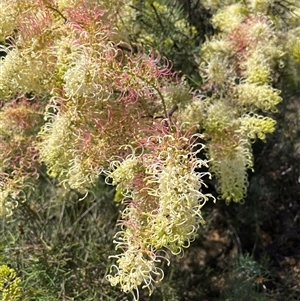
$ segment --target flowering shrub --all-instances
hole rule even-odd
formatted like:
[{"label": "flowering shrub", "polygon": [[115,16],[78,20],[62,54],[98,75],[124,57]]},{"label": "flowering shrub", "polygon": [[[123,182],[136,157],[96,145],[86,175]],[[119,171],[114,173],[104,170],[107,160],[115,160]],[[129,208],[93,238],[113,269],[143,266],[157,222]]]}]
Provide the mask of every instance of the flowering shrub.
[{"label": "flowering shrub", "polygon": [[[0,65],[0,96],[2,103],[0,114],[0,215],[11,215],[19,201],[23,201],[22,192],[34,187],[41,170],[41,165],[45,165],[49,176],[57,179],[60,185],[85,194],[101,175],[105,175],[107,183],[116,186],[119,201],[126,205],[119,222],[120,230],[116,235],[115,245],[122,252],[114,256],[116,262],[107,278],[113,286],[119,284],[124,292],[133,292],[138,298],[138,288],[141,284],[152,292],[155,284],[163,279],[162,260],[169,262],[167,250],[176,255],[181,255],[194,239],[203,220],[200,210],[207,201],[215,197],[202,191],[206,176],[210,177],[208,170],[216,177],[219,196],[228,203],[232,201],[239,202],[245,197],[248,183],[247,170],[253,168],[252,144],[257,138],[263,140],[275,130],[275,121],[265,114],[276,111],[277,104],[281,101],[280,90],[274,86],[281,71],[290,61],[299,62],[299,43],[297,39],[297,25],[290,19],[289,43],[285,44],[280,35],[285,26],[268,11],[269,1],[247,1],[243,3],[223,5],[223,1],[203,1],[215,11],[212,23],[219,34],[209,38],[199,49],[199,70],[203,83],[200,91],[191,91],[185,78],[173,73],[172,64],[154,50],[148,53],[139,45],[132,47],[123,22],[134,17],[137,1],[121,12],[122,2],[76,0],[64,1],[52,0],[2,1],[0,30],[1,50],[5,52]],[[196,37],[196,30],[183,18],[176,20],[170,16],[178,40],[185,44],[189,34]],[[168,19],[168,6],[158,1],[147,1],[143,9],[150,9],[160,17]],[[145,29],[136,32],[135,42],[157,46],[154,34],[146,35]],[[163,39],[162,43],[170,49],[172,41]]]},{"label": "flowering shrub", "polygon": [[112,161],[111,166],[112,170],[109,174],[113,184],[123,192],[125,202],[130,199],[130,202],[122,214],[123,221],[120,223],[122,230],[116,234],[116,247],[122,249],[123,253],[116,256],[118,265],[116,275],[107,277],[113,285],[120,283],[124,291],[131,291],[143,281],[145,286],[152,292],[153,282],[163,279],[163,273],[161,269],[156,267],[155,263],[161,261],[164,257],[160,254],[162,248],[168,249],[175,255],[180,255],[190,244],[195,238],[199,227],[203,221],[201,214],[201,209],[210,196],[201,193],[201,188],[204,184],[202,177],[207,173],[197,171],[208,163],[196,157],[203,147],[197,140],[201,137],[184,135],[179,130],[168,133],[165,128],[162,131],[150,136],[147,140],[142,143],[144,150],[137,149],[124,160]]},{"label": "flowering shrub", "polygon": [[[200,64],[200,72],[204,81],[203,89],[206,96],[201,108],[202,114],[200,121],[204,129],[207,140],[208,156],[211,160],[211,171],[218,180],[217,188],[222,198],[228,202],[232,201],[239,202],[245,197],[248,185],[247,169],[253,169],[253,162],[251,144],[258,138],[265,141],[266,134],[274,132],[276,122],[269,116],[264,116],[270,112],[276,112],[276,106],[281,101],[280,90],[274,87],[283,69],[289,70],[288,63],[290,59],[295,60],[295,41],[287,45],[282,37],[283,32],[287,30],[287,26],[299,26],[289,14],[290,10],[297,10],[295,2],[285,2],[277,5],[277,1],[248,1],[237,3],[230,0],[226,6],[220,1],[205,1],[204,5],[214,10],[212,22],[218,33],[202,45],[200,56],[202,60]],[[294,28],[290,33],[294,32]]]}]

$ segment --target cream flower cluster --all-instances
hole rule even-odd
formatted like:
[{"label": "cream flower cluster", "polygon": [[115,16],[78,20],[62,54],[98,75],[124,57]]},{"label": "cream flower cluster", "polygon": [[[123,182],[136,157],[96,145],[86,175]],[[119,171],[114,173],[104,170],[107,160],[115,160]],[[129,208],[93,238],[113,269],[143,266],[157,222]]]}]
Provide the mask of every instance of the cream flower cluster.
[{"label": "cream flower cluster", "polygon": [[[116,256],[116,272],[112,275],[108,276],[108,280],[114,285],[120,284],[123,291],[127,292],[137,290],[142,283],[152,292],[153,284],[163,278],[163,273],[157,266],[165,256],[159,255],[162,250],[168,249],[175,255],[182,255],[183,249],[189,247],[191,241],[195,239],[199,227],[204,221],[201,215],[201,208],[211,196],[202,193],[201,189],[204,184],[202,178],[206,173],[199,170],[207,166],[207,162],[196,157],[202,150],[202,145],[198,143],[192,143],[190,139],[177,133],[171,133],[160,136],[152,136],[144,143],[145,151],[138,156],[131,155],[121,162],[112,164],[113,171],[108,176],[117,187],[125,192],[124,202],[128,204],[122,214],[121,231],[116,234],[116,248],[124,252]],[[191,138],[197,140],[199,136]]]},{"label": "cream flower cluster", "polygon": [[9,183],[13,181],[11,181],[5,177],[5,174],[4,176],[0,176],[0,216],[6,216],[8,217],[12,215],[14,209],[18,206],[18,202],[16,200],[16,196],[15,187],[14,183]]},{"label": "cream flower cluster", "polygon": [[5,49],[8,52],[5,58],[0,61],[0,97],[3,99],[8,99],[19,93],[34,91],[41,94],[50,92],[50,88],[52,83],[50,75],[47,71],[45,64],[46,57],[42,57],[42,55],[35,53],[30,50],[23,51],[16,49],[11,50]]},{"label": "cream flower cluster", "polygon": [[218,181],[217,185],[217,189],[220,194],[220,197],[228,204],[232,201],[237,202],[241,201],[246,195],[248,183],[247,173],[244,172],[253,167],[253,160],[250,143],[246,140],[241,140],[243,141],[238,141],[238,144],[230,150],[226,149],[224,150],[217,145],[212,143],[211,147],[209,149],[209,156],[214,159],[210,169],[215,176]]},{"label": "cream flower cluster", "polygon": [[[299,53],[296,30],[289,30],[289,43],[285,43],[283,37],[287,29],[288,23],[292,26],[290,15],[298,9],[294,0],[290,1],[281,6],[280,1],[256,0],[249,0],[238,3],[234,1],[221,1],[205,0],[202,5],[215,11],[212,18],[212,25],[217,28],[218,34],[207,40],[201,47],[200,73],[204,81],[200,113],[198,119],[204,131],[208,149],[207,154],[211,161],[210,170],[215,176],[217,180],[217,188],[221,196],[228,202],[233,201],[238,202],[243,200],[246,195],[248,182],[246,170],[253,167],[251,143],[258,139],[265,141],[266,135],[272,133],[275,129],[276,120],[265,116],[269,112],[276,112],[278,104],[282,101],[281,92],[276,84],[282,71],[288,65],[287,52],[295,62]],[[296,74],[296,68],[290,72]]]},{"label": "cream flower cluster", "polygon": [[4,41],[7,36],[11,35],[16,26],[16,12],[15,5],[11,5],[11,1],[7,0],[3,0],[2,2],[1,0],[0,11],[0,41]]},{"label": "cream flower cluster", "polygon": [[15,270],[11,268],[6,265],[1,265],[0,268],[0,293],[2,298],[0,299],[3,301],[16,301],[21,300],[21,296],[22,292],[21,287],[21,278],[17,276],[17,274]]}]

